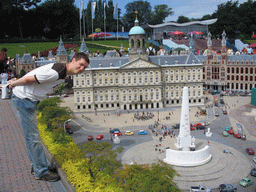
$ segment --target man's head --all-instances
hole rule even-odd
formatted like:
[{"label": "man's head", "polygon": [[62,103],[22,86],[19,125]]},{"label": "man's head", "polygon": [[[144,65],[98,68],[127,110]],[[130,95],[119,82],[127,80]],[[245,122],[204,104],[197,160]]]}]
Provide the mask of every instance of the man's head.
[{"label": "man's head", "polygon": [[82,73],[88,66],[90,62],[89,59],[88,55],[84,53],[76,53],[73,57],[70,63],[66,64],[67,71],[67,75],[71,75],[78,74]]}]

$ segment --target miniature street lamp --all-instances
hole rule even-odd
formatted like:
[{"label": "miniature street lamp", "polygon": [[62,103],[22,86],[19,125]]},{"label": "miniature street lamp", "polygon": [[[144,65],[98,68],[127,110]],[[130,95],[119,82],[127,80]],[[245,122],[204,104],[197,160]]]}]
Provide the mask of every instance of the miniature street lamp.
[{"label": "miniature street lamp", "polygon": [[69,119],[65,121],[64,124],[64,132],[66,133],[67,132],[66,129],[65,125],[66,123],[71,121],[71,119]]}]

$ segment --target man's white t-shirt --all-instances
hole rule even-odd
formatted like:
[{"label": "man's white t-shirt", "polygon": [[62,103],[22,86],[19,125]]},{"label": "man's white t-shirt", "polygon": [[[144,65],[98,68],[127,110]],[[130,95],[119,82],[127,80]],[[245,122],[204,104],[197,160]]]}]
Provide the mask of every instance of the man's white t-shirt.
[{"label": "man's white t-shirt", "polygon": [[16,86],[13,88],[13,92],[15,96],[21,99],[25,99],[25,98],[29,99],[33,101],[39,101],[43,100],[47,98],[47,94],[52,93],[54,87],[55,87],[63,82],[66,76],[66,65],[61,63],[51,63],[53,64],[48,64],[35,69],[26,74],[25,76],[33,76],[36,78],[37,82],[32,84],[20,86]]}]

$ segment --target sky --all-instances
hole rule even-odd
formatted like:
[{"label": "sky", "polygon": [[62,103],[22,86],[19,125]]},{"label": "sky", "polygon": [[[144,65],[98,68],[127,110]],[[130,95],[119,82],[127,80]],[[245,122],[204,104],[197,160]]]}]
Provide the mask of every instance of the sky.
[{"label": "sky", "polygon": [[[180,16],[184,16],[190,18],[201,18],[205,15],[214,13],[217,9],[217,5],[222,4],[220,3],[225,3],[229,0],[146,0],[149,2],[153,9],[154,6],[160,4],[165,4],[174,11],[173,15],[166,18],[165,22],[170,21],[177,21],[178,17]],[[114,6],[117,2],[119,8],[121,9],[121,17],[125,12],[125,5],[134,1],[135,0],[113,0]],[[82,0],[75,0],[75,4],[78,8],[79,7]],[[84,9],[86,7],[89,1],[90,0],[83,0],[84,5]],[[239,4],[241,4],[248,1],[249,0],[238,0]],[[233,0],[234,3],[237,0]]]}]

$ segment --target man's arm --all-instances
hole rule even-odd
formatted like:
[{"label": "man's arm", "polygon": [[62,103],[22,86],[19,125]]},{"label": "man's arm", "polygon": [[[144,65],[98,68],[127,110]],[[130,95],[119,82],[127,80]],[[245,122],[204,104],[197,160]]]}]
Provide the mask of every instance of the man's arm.
[{"label": "man's arm", "polygon": [[14,79],[10,80],[9,89],[11,89],[16,86],[25,85],[31,84],[33,83],[37,83],[37,81],[35,77],[36,76],[26,76],[19,79],[15,80]]}]

